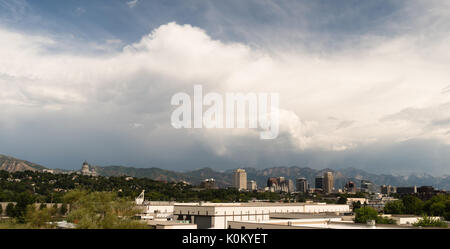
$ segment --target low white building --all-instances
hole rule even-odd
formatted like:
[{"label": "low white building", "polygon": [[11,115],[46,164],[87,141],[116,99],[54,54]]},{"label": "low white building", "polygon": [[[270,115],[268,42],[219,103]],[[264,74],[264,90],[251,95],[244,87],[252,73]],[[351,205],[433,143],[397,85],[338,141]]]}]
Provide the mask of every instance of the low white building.
[{"label": "low white building", "polygon": [[270,214],[275,213],[343,213],[350,212],[350,208],[349,205],[318,203],[278,203],[256,202],[254,203],[205,203],[194,205],[174,205],[174,219],[181,221],[188,221],[197,225],[199,229],[205,229],[209,228],[218,229],[227,229],[229,221],[253,221],[258,222],[270,220]]},{"label": "low white building", "polygon": [[140,205],[141,212],[139,214],[140,218],[144,220],[157,220],[155,219],[166,220],[171,219],[172,215],[173,215],[174,207],[175,203],[169,202],[147,202],[142,205]]},{"label": "low white building", "polygon": [[347,198],[347,203],[348,205],[352,205],[353,202],[358,203],[356,202],[360,202],[363,205],[365,202],[366,204],[370,201],[366,198]]},{"label": "low white building", "polygon": [[[389,218],[395,220],[397,225],[407,225],[411,226],[413,224],[417,222],[423,218],[422,216],[410,215],[391,215],[387,214],[389,215],[383,215],[383,217]],[[430,219],[437,220],[442,220],[441,217],[429,217]]]},{"label": "low white building", "polygon": [[162,201],[143,201],[137,205],[140,209],[140,211],[138,215],[141,219],[146,220],[161,220],[159,221],[168,220],[172,220],[175,205],[180,205],[178,206],[187,205],[199,205],[199,203],[182,203]]},{"label": "low white building", "polygon": [[359,224],[350,219],[353,216],[339,215],[331,213],[310,214],[302,213],[277,213],[275,214],[271,214],[269,220],[259,221],[229,221],[228,224],[229,228],[234,229],[394,229],[415,228],[413,227],[409,227],[394,225],[377,224],[374,222],[369,222],[366,224]]},{"label": "low white building", "polygon": [[156,229],[197,229],[197,225],[196,224],[186,223],[182,223],[171,221],[147,221],[147,223],[151,228]]}]

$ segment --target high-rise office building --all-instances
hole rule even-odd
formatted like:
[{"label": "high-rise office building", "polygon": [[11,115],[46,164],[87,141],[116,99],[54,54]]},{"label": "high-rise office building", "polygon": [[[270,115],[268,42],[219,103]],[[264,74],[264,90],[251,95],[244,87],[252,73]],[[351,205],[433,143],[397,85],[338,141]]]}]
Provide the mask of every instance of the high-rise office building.
[{"label": "high-rise office building", "polygon": [[257,190],[257,185],[256,181],[252,180],[250,180],[249,182],[248,180],[247,186],[247,190],[253,190],[251,191],[256,190]]},{"label": "high-rise office building", "polygon": [[321,176],[319,176],[315,178],[315,189],[323,189],[323,177]]},{"label": "high-rise office building", "polygon": [[296,181],[296,188],[297,192],[303,193],[307,193],[308,191],[308,183],[306,179],[304,178],[298,178]]},{"label": "high-rise office building", "polygon": [[400,194],[413,194],[417,193],[417,187],[415,186],[411,186],[413,187],[397,187],[397,193]]},{"label": "high-rise office building", "polygon": [[348,193],[356,193],[356,184],[352,181],[348,181],[345,186],[345,191]]},{"label": "high-rise office building", "polygon": [[267,187],[270,188],[271,188],[278,184],[278,178],[273,177],[269,177],[271,178],[268,178],[267,183]]},{"label": "high-rise office building", "polygon": [[396,193],[396,187],[389,185],[382,185],[380,188],[382,194],[391,195],[389,194]]},{"label": "high-rise office building", "polygon": [[323,182],[323,189],[324,193],[332,193],[334,188],[334,184],[333,173],[331,172],[326,172],[324,173]]},{"label": "high-rise office building", "polygon": [[370,181],[366,180],[361,180],[361,186],[360,188],[361,192],[372,193],[380,192],[380,188],[375,185],[375,184]]},{"label": "high-rise office building", "polygon": [[277,191],[284,192],[294,192],[294,184],[292,180],[291,179],[287,179],[284,177],[275,177],[277,178],[272,177],[268,179],[267,184],[268,189],[273,192],[279,192]]},{"label": "high-rise office building", "polygon": [[285,189],[282,191],[286,192],[290,192],[288,193],[294,192],[294,182],[290,179],[286,179],[284,182],[284,186],[282,183],[282,187]]},{"label": "high-rise office building", "polygon": [[234,172],[233,183],[233,187],[239,190],[246,190],[247,188],[247,175],[245,170],[243,169],[236,169]]}]

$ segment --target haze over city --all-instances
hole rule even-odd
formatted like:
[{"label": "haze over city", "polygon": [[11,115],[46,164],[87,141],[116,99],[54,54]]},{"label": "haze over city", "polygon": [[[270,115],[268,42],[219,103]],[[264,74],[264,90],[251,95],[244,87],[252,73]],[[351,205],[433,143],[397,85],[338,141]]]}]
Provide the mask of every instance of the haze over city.
[{"label": "haze over city", "polygon": [[[0,1],[0,154],[9,155],[53,168],[78,169],[85,159],[96,165],[122,165],[138,167],[157,167],[174,170],[189,170],[198,168],[231,169],[241,167],[261,168],[293,165],[317,169],[354,167],[376,173],[426,173],[439,176],[450,173],[450,52],[449,45],[450,3],[439,1],[302,1],[182,1],[111,0],[107,1]],[[280,102],[280,130],[277,139],[261,140],[256,129],[174,129],[169,122],[173,108],[169,101],[176,92],[192,93],[195,84],[202,85],[205,92],[278,92]]]}]

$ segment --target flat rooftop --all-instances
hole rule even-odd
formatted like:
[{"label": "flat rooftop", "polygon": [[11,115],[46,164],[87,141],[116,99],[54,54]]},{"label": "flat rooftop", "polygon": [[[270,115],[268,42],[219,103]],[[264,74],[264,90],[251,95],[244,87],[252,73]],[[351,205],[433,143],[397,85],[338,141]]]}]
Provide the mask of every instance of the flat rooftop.
[{"label": "flat rooftop", "polygon": [[394,225],[376,224],[376,226],[372,227],[365,224],[360,224],[352,222],[344,221],[330,221],[325,218],[318,218],[314,219],[291,219],[287,220],[281,219],[273,219],[262,221],[233,221],[231,222],[245,225],[250,223],[255,224],[262,224],[282,226],[282,227],[296,229],[302,228],[309,229],[313,228],[320,229],[418,229],[414,227],[409,227]]},{"label": "flat rooftop", "polygon": [[[191,204],[185,203],[187,204],[181,203],[177,203],[174,205],[187,206],[195,206],[216,207],[254,207],[275,206],[296,206],[315,205],[328,205],[325,203],[304,203],[306,202],[299,203],[301,202],[295,203],[289,203],[275,202],[277,203],[269,202],[260,202],[238,203],[211,203],[207,202],[209,203],[201,203],[195,204],[189,203]],[[343,206],[348,204],[327,204],[330,205],[339,205]]]},{"label": "flat rooftop", "polygon": [[175,221],[162,221],[152,220],[148,220],[146,224],[151,225],[176,225],[185,226],[183,225],[189,226],[194,225],[196,224],[190,223],[179,223]]},{"label": "flat rooftop", "polygon": [[271,219],[312,219],[321,218],[325,219],[336,218],[340,218],[343,216],[337,215],[334,213],[319,213],[315,214],[307,213],[271,213],[270,216]]}]

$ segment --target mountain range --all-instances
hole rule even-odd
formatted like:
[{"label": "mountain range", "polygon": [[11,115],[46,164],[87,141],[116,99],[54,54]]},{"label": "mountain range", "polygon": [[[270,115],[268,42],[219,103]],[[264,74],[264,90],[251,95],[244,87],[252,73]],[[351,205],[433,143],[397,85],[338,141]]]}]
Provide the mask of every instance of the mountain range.
[{"label": "mountain range", "polygon": [[30,170],[31,171],[41,171],[47,168],[44,168],[46,167],[40,165],[23,160],[17,159],[9,156],[1,155],[0,156],[0,170],[4,170],[9,172],[24,171]]},{"label": "mountain range", "polygon": [[[388,174],[372,174],[360,169],[353,168],[337,169],[323,169],[319,170],[306,167],[292,166],[290,167],[282,166],[263,169],[249,168],[245,168],[248,180],[255,180],[260,187],[265,186],[269,177],[284,177],[291,179],[295,182],[296,178],[305,177],[313,188],[314,182],[316,176],[321,175],[326,171],[330,171],[334,173],[335,188],[342,188],[347,181],[351,180],[358,186],[361,180],[368,180],[377,185],[410,186],[432,186],[438,189],[450,190],[450,176],[446,175],[438,177],[426,174],[413,174],[406,176],[400,176]],[[186,181],[196,185],[206,178],[214,178],[219,187],[226,187],[232,185],[233,170],[217,171],[210,168],[205,168],[182,172],[172,171],[159,168],[139,168],[123,166],[91,166],[99,175],[106,176],[120,176],[125,175],[135,177],[144,177],[156,180],[169,182],[174,181]],[[35,171],[42,171],[47,168],[43,166],[23,160],[7,156],[0,155],[0,170],[5,170],[11,172],[30,170]],[[54,169],[55,173],[71,172],[68,170],[58,169]]]}]

